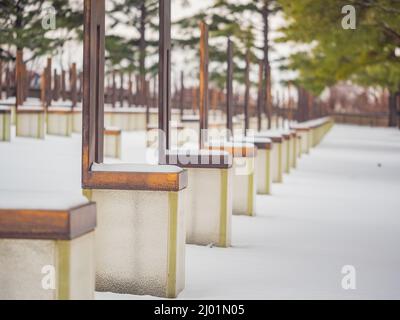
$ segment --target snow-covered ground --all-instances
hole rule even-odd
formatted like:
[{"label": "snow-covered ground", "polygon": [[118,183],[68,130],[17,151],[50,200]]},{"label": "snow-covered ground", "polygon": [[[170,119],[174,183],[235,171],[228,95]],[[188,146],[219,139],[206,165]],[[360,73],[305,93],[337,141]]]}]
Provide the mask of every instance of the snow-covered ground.
[{"label": "snow-covered ground", "polygon": [[[193,246],[187,246],[186,287],[179,299],[253,299],[344,298],[400,298],[400,131],[393,129],[379,129],[336,125],[320,146],[301,158],[298,168],[284,178],[284,184],[273,184],[273,196],[257,196],[257,217],[235,217],[233,219],[233,247],[228,249]],[[0,143],[0,195],[6,196],[5,190],[20,191],[32,190],[49,193],[66,192],[80,195],[80,135],[72,138],[47,137],[45,141],[18,138],[9,143]],[[129,134],[124,136],[124,142],[130,145],[131,152],[124,155],[125,160],[142,162],[145,158],[142,147],[138,145],[143,135]],[[343,290],[341,283],[344,276],[341,272],[344,265],[354,266],[356,273],[356,290]],[[142,297],[97,292],[97,299],[137,299]]]}]

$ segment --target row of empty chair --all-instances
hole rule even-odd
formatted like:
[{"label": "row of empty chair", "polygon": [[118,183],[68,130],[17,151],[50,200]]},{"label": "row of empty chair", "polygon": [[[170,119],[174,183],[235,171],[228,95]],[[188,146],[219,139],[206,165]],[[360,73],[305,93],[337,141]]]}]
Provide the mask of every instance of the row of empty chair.
[{"label": "row of empty chair", "polygon": [[[297,123],[284,130],[270,130],[258,132],[253,136],[235,136],[230,142],[213,139],[202,150],[184,149],[172,150],[165,155],[165,165],[92,164],[91,171],[101,176],[109,172],[114,179],[92,188],[84,187],[85,198],[71,199],[67,196],[53,197],[53,201],[39,201],[29,194],[3,195],[9,199],[25,197],[22,208],[19,202],[5,201],[0,210],[0,250],[2,257],[0,264],[1,282],[5,284],[0,293],[0,298],[93,299],[95,290],[132,294],[143,294],[174,298],[185,288],[185,244],[230,247],[233,236],[231,226],[232,215],[246,215],[258,219],[255,208],[256,194],[267,195],[273,193],[273,182],[282,183],[284,174],[295,168],[299,157],[318,145],[334,123],[331,118],[322,118],[302,123]],[[121,128],[109,128],[105,138],[121,135]],[[121,152],[121,142],[109,142],[113,147]],[[52,267],[54,271],[55,283],[51,288]]]}]

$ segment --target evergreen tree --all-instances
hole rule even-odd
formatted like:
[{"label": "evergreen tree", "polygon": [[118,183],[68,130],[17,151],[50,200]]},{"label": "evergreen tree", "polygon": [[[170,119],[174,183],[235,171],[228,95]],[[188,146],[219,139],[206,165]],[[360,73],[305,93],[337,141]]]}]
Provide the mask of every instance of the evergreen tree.
[{"label": "evergreen tree", "polygon": [[[315,94],[319,94],[327,87],[332,85],[341,80],[348,80],[365,85],[387,88],[390,93],[390,123],[395,125],[396,115],[395,96],[400,87],[400,57],[396,53],[400,44],[400,2],[392,0],[377,0],[373,1],[341,0],[324,1],[304,0],[295,1],[285,0],[279,0],[283,8],[288,25],[282,29],[284,35],[280,41],[289,41],[307,48],[291,55],[286,68],[298,70],[299,74],[298,83]],[[353,5],[356,10],[356,29],[343,29],[342,24],[343,17],[342,8],[346,5]]]},{"label": "evergreen tree", "polygon": [[[55,12],[56,16],[55,24],[56,30],[64,29],[69,31],[76,30],[83,22],[82,8],[73,8],[68,0],[18,0],[14,1],[8,0],[4,0],[0,2],[0,57],[4,60],[15,60],[17,51],[20,50],[25,53],[24,61],[30,61],[46,54],[52,54],[61,46],[62,46],[73,37],[76,37],[76,34],[65,37],[61,37],[57,35],[55,30],[43,27],[43,22],[49,13]],[[48,11],[52,8],[56,9],[53,11]]]},{"label": "evergreen tree", "polygon": [[158,45],[158,39],[154,38],[149,38],[150,33],[157,34],[158,28],[158,0],[111,0],[112,4],[112,8],[108,13],[111,20],[111,24],[110,28],[121,27],[126,31],[123,32],[129,36],[122,36],[113,35],[107,37],[106,48],[108,52],[108,56],[113,65],[120,65],[120,67],[131,71],[133,69],[138,70],[143,80],[147,74],[155,74],[158,65],[154,63],[149,66],[147,64],[147,57],[157,55]]},{"label": "evergreen tree", "polygon": [[[236,49],[235,54],[235,79],[240,83],[244,83],[246,66],[245,67],[246,53],[250,52],[251,62],[259,62],[257,56],[262,55],[262,59],[264,66],[264,70],[262,90],[262,100],[264,103],[262,107],[270,119],[271,115],[271,73],[269,51],[270,53],[270,46],[269,35],[270,31],[269,20],[271,16],[281,9],[276,0],[268,0],[256,1],[248,0],[244,1],[226,0],[214,0],[213,5],[205,11],[194,16],[182,20],[178,22],[182,29],[190,30],[198,26],[196,23],[200,20],[205,19],[210,25],[210,38],[227,37],[231,37]],[[226,55],[225,50],[221,50],[219,45],[209,51],[213,60],[222,62],[226,61]],[[221,85],[225,82],[220,78],[222,77],[221,66],[211,71],[211,80]],[[180,43],[187,46],[192,46],[199,41],[197,37],[187,37]],[[262,22],[262,28],[257,28],[257,21]],[[256,38],[262,38],[261,45],[257,44]],[[194,32],[188,31],[190,36]]]}]

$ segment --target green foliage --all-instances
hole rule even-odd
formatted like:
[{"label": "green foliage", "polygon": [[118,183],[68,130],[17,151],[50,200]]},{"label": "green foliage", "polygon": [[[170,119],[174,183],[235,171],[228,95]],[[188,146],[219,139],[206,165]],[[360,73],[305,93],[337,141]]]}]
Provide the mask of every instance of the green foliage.
[{"label": "green foliage", "polygon": [[[47,54],[52,54],[61,47],[68,41],[77,37],[77,28],[82,25],[83,19],[82,8],[70,5],[70,1],[66,0],[18,0],[14,1],[8,0],[0,1],[0,54],[2,59],[9,60],[14,60],[17,48],[29,53],[25,58],[25,62]],[[42,20],[48,11],[45,10],[50,7],[54,7],[56,14],[56,27],[57,31],[64,31],[64,36],[56,35],[54,30],[48,29],[47,30],[42,27]]]},{"label": "green foliage", "polygon": [[[299,74],[298,83],[314,93],[319,95],[325,87],[330,86],[339,81],[348,80],[364,85],[385,87],[391,90],[398,90],[400,83],[400,58],[395,56],[395,49],[400,46],[400,2],[393,0],[376,0],[372,1],[346,0],[333,0],[329,1],[317,0],[280,0],[288,25],[281,30],[284,35],[279,41],[291,42],[295,45],[301,45],[305,48],[291,55],[286,65],[287,69],[297,70]],[[353,5],[356,10],[356,29],[343,29],[341,24],[344,16],[341,12],[344,5]]]},{"label": "green foliage", "polygon": [[204,21],[208,23],[209,27],[210,49],[210,81],[220,88],[224,88],[226,80],[226,45],[228,36],[234,44],[234,80],[239,83],[244,83],[245,58],[247,50],[249,50],[252,63],[258,62],[259,49],[256,44],[256,36],[259,31],[256,27],[256,25],[250,18],[252,14],[261,15],[261,5],[254,1],[248,1],[240,3],[230,0],[215,0],[211,6],[204,11],[176,22],[180,26],[182,37],[175,42],[181,47],[194,49],[198,51],[199,41],[199,37],[195,32],[199,27],[199,22]]},{"label": "green foliage", "polygon": [[124,71],[138,71],[143,75],[149,74],[154,75],[157,69],[154,63],[150,65],[146,65],[146,58],[154,56],[158,53],[158,39],[148,39],[147,34],[151,33],[158,34],[158,0],[109,0],[112,4],[112,8],[107,14],[111,21],[110,29],[121,27],[124,31],[124,36],[114,35],[107,35],[106,40],[106,49],[107,53],[106,58],[110,67]]}]

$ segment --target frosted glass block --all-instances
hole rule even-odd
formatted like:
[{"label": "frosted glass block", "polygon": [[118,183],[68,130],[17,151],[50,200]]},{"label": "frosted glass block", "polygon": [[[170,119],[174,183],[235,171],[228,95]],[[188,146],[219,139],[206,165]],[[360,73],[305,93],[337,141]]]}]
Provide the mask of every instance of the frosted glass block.
[{"label": "frosted glass block", "polygon": [[281,165],[285,173],[288,173],[287,161],[288,159],[288,140],[284,139],[283,138],[282,146],[282,150]]},{"label": "frosted glass block", "polygon": [[297,154],[298,158],[300,158],[302,154],[302,139],[301,134],[298,133],[297,144]]},{"label": "frosted glass block", "polygon": [[290,136],[290,139],[286,141],[286,156],[284,168],[285,168],[285,173],[289,174],[290,173],[291,165],[291,142],[292,138]]},{"label": "frosted glass block", "polygon": [[[50,300],[59,299],[94,299],[94,231],[72,240],[41,240],[19,239],[0,239],[0,300],[5,299],[15,300],[20,299]],[[54,275],[54,287],[49,286],[48,276]],[[54,273],[49,272],[48,266],[53,268]]]},{"label": "frosted glass block", "polygon": [[115,112],[111,112],[107,113],[108,121],[104,121],[106,126],[110,126],[117,127],[124,131],[136,131],[140,121],[140,124],[144,130],[146,125],[145,122],[145,114],[136,112],[132,110],[131,111],[123,110],[119,110],[121,111],[116,110]]},{"label": "frosted glass block", "polygon": [[47,115],[47,134],[52,135],[67,136],[71,136],[72,132],[72,114],[70,113],[56,113],[48,112]]},{"label": "frosted glass block", "polygon": [[292,136],[290,140],[290,165],[292,168],[296,168],[297,162],[297,153],[296,155],[297,149],[297,136]]},{"label": "frosted glass block", "polygon": [[55,241],[51,240],[33,240],[11,239],[0,239],[0,300],[32,299],[45,300],[56,299],[57,294],[56,290],[44,290],[42,287],[42,280],[44,276],[42,273],[42,268],[47,265],[55,266],[55,262],[56,250]]},{"label": "frosted glass block", "polygon": [[188,175],[189,173],[186,202],[186,242],[191,244],[204,245],[212,244],[223,247],[230,246],[231,232],[232,198],[232,168],[228,169],[194,168],[188,168]]},{"label": "frosted glass block", "polygon": [[137,113],[133,114],[135,122],[135,125],[134,130],[138,130],[142,131],[146,130],[146,113],[144,112],[142,113]]},{"label": "frosted glass block", "polygon": [[237,157],[233,159],[233,206],[232,210],[234,215],[255,215],[255,205],[256,183],[256,179],[257,175],[256,172],[255,159],[250,157]]},{"label": "frosted glass block", "polygon": [[105,133],[104,138],[104,154],[106,157],[117,158],[121,158],[121,134],[115,135],[117,134],[109,134]]},{"label": "frosted glass block", "polygon": [[12,125],[15,125],[16,123],[16,107],[14,104],[11,108],[11,121]]},{"label": "frosted glass block", "polygon": [[11,133],[11,113],[0,113],[0,141],[10,141]]},{"label": "frosted glass block", "polygon": [[113,114],[109,112],[105,112],[104,115],[104,126],[108,127],[109,126],[114,126],[113,121]]},{"label": "frosted glass block", "polygon": [[73,121],[72,129],[73,133],[81,133],[82,131],[82,115],[81,111],[73,111],[73,114],[72,119],[73,117],[72,123]]},{"label": "frosted glass block", "polygon": [[[91,190],[91,200],[97,202],[97,216],[98,226],[96,230],[96,291],[109,291],[118,293],[161,296],[176,296],[184,287],[184,255],[185,233],[183,201],[183,191],[175,193],[150,191],[112,190]],[[175,234],[176,239],[171,243],[171,232]],[[172,215],[175,211],[177,215],[175,220]]]},{"label": "frosted glass block", "polygon": [[107,126],[119,127],[122,130],[126,131],[126,127],[124,126],[123,119],[122,120],[117,112],[111,112],[110,111],[109,116],[111,120],[109,125],[108,123]]},{"label": "frosted glass block", "polygon": [[312,149],[310,148],[314,147],[313,143],[315,131],[315,129],[311,129],[308,133],[308,149]]},{"label": "frosted glass block", "polygon": [[[178,109],[178,112],[172,112],[171,115],[171,121],[178,122],[180,121],[180,113]],[[173,111],[175,111],[174,109]]]},{"label": "frosted glass block", "polygon": [[271,153],[272,174],[272,181],[276,183],[281,181],[281,175],[280,170],[281,172],[281,160],[280,151],[282,147],[282,143],[274,143],[273,146]]},{"label": "frosted glass block", "polygon": [[118,115],[123,119],[120,119],[124,122],[124,126],[126,129],[126,131],[134,131],[136,130],[137,120],[136,121],[137,116],[136,113],[132,112],[124,115]]},{"label": "frosted glass block", "polygon": [[19,111],[16,115],[16,122],[17,124],[16,135],[20,137],[29,137],[43,139],[45,130],[45,116],[44,112],[32,113],[29,112],[25,113],[23,111]]},{"label": "frosted glass block", "polygon": [[128,113],[116,113],[114,116],[116,120],[116,125],[117,127],[119,123],[120,124],[122,129],[126,131],[133,131],[134,129],[134,121],[132,121],[132,114]]},{"label": "frosted glass block", "polygon": [[95,233],[92,232],[85,235],[72,240],[73,241],[63,241],[70,244],[70,276],[69,299],[78,300],[88,300],[94,298],[95,284],[95,250],[94,245]]},{"label": "frosted glass block", "polygon": [[257,154],[256,160],[257,180],[257,194],[270,194],[270,190],[272,179],[272,163],[271,158],[272,154],[272,150],[258,149]]},{"label": "frosted glass block", "polygon": [[150,125],[155,126],[153,125],[158,125],[158,113],[151,112],[150,115],[150,120],[149,118]]},{"label": "frosted glass block", "polygon": [[301,151],[302,149],[302,153],[308,153],[308,132],[305,131],[301,131],[300,133],[302,146]]}]

